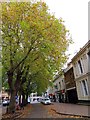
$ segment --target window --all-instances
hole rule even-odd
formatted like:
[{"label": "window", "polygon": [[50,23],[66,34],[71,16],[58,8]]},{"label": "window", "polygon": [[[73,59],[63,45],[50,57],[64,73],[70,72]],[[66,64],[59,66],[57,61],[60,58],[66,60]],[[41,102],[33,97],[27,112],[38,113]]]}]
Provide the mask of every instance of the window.
[{"label": "window", "polygon": [[55,86],[54,84],[55,89],[58,89],[57,83]]},{"label": "window", "polygon": [[61,83],[59,81],[59,86],[61,90]]},{"label": "window", "polygon": [[82,64],[81,66],[81,61],[79,59],[78,63],[80,70],[81,73],[83,73]]},{"label": "window", "polygon": [[90,62],[90,54],[88,54],[88,65]]},{"label": "window", "polygon": [[78,76],[78,72],[77,63],[74,63],[74,72],[76,78]]},{"label": "window", "polygon": [[88,79],[84,80],[81,81],[83,93],[84,96],[88,95],[88,89],[87,80]]},{"label": "window", "polygon": [[90,57],[90,49],[89,52],[87,53]]},{"label": "window", "polygon": [[90,71],[90,49],[88,53],[87,52],[88,56],[88,68]]}]

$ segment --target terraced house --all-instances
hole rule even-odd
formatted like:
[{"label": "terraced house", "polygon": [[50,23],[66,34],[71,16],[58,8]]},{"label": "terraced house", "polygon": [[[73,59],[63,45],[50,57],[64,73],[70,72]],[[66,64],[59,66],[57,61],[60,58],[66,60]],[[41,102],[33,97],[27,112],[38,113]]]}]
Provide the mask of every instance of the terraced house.
[{"label": "terraced house", "polygon": [[64,76],[62,75],[56,75],[54,80],[53,81],[53,86],[51,87],[50,85],[47,90],[47,95],[52,99],[53,99],[54,102],[65,102],[65,85]]},{"label": "terraced house", "polygon": [[67,68],[65,69],[64,70],[64,76],[66,88],[66,94],[65,92],[66,96],[66,102],[71,103],[77,103],[78,101],[77,93],[75,79],[73,69],[72,63],[71,62],[67,64]]},{"label": "terraced house", "polygon": [[54,82],[54,87],[55,93],[54,91],[57,101],[61,102],[65,102],[65,83],[64,76],[62,75],[57,75],[53,82]]},{"label": "terraced house", "polygon": [[74,72],[75,79],[77,92],[79,102],[90,102],[90,39],[80,50],[72,59],[72,61]]}]

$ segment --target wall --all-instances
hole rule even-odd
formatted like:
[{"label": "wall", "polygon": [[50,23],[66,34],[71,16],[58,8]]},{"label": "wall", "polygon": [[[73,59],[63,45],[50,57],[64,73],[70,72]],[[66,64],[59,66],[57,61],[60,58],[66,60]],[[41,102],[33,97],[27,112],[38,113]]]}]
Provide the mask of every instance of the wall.
[{"label": "wall", "polygon": [[[87,43],[86,44],[76,55],[72,60],[74,71],[76,86],[78,95],[78,99],[81,101],[90,101],[90,41]],[[80,62],[77,62],[79,61],[80,61]],[[81,66],[80,63],[81,62]],[[82,67],[82,71],[81,69]]]}]

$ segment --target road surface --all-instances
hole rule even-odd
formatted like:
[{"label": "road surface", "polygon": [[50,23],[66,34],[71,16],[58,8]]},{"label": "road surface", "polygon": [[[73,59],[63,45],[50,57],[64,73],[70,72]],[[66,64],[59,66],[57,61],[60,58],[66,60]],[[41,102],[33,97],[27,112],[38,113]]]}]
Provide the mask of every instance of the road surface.
[{"label": "road surface", "polygon": [[49,115],[47,109],[45,109],[44,105],[40,103],[35,103],[37,104],[32,104],[32,110],[31,110],[29,114],[28,112],[28,116],[27,114],[26,118],[51,118],[51,115]]},{"label": "road surface", "polygon": [[[62,108],[61,104],[57,103],[58,104],[54,103],[50,104],[52,105],[44,105],[40,103],[35,103],[37,104],[32,104],[32,107],[29,111],[24,117],[25,118],[84,118],[82,116],[71,114],[73,115],[69,114],[71,115],[67,114],[66,114],[65,110],[64,113],[62,114],[61,115],[58,111],[58,113],[54,111],[53,110],[55,107],[57,111],[59,106],[59,110],[60,110],[64,109],[63,110],[65,109]],[[73,110],[74,108],[73,109],[72,104],[63,104],[63,108],[64,106],[67,107],[64,105],[68,105],[68,108],[71,108],[71,106]],[[61,109],[60,109],[60,105],[61,107]],[[75,108],[75,105],[74,106]]]}]

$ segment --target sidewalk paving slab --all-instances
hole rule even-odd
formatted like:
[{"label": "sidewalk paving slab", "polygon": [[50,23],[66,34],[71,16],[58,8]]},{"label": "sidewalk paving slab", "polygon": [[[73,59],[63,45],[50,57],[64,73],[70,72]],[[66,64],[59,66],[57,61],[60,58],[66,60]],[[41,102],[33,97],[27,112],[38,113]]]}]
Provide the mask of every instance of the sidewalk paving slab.
[{"label": "sidewalk paving slab", "polygon": [[75,104],[61,103],[53,103],[54,106],[53,110],[54,110],[58,113],[62,114],[75,115],[87,117],[90,117],[90,106],[80,105]]}]

